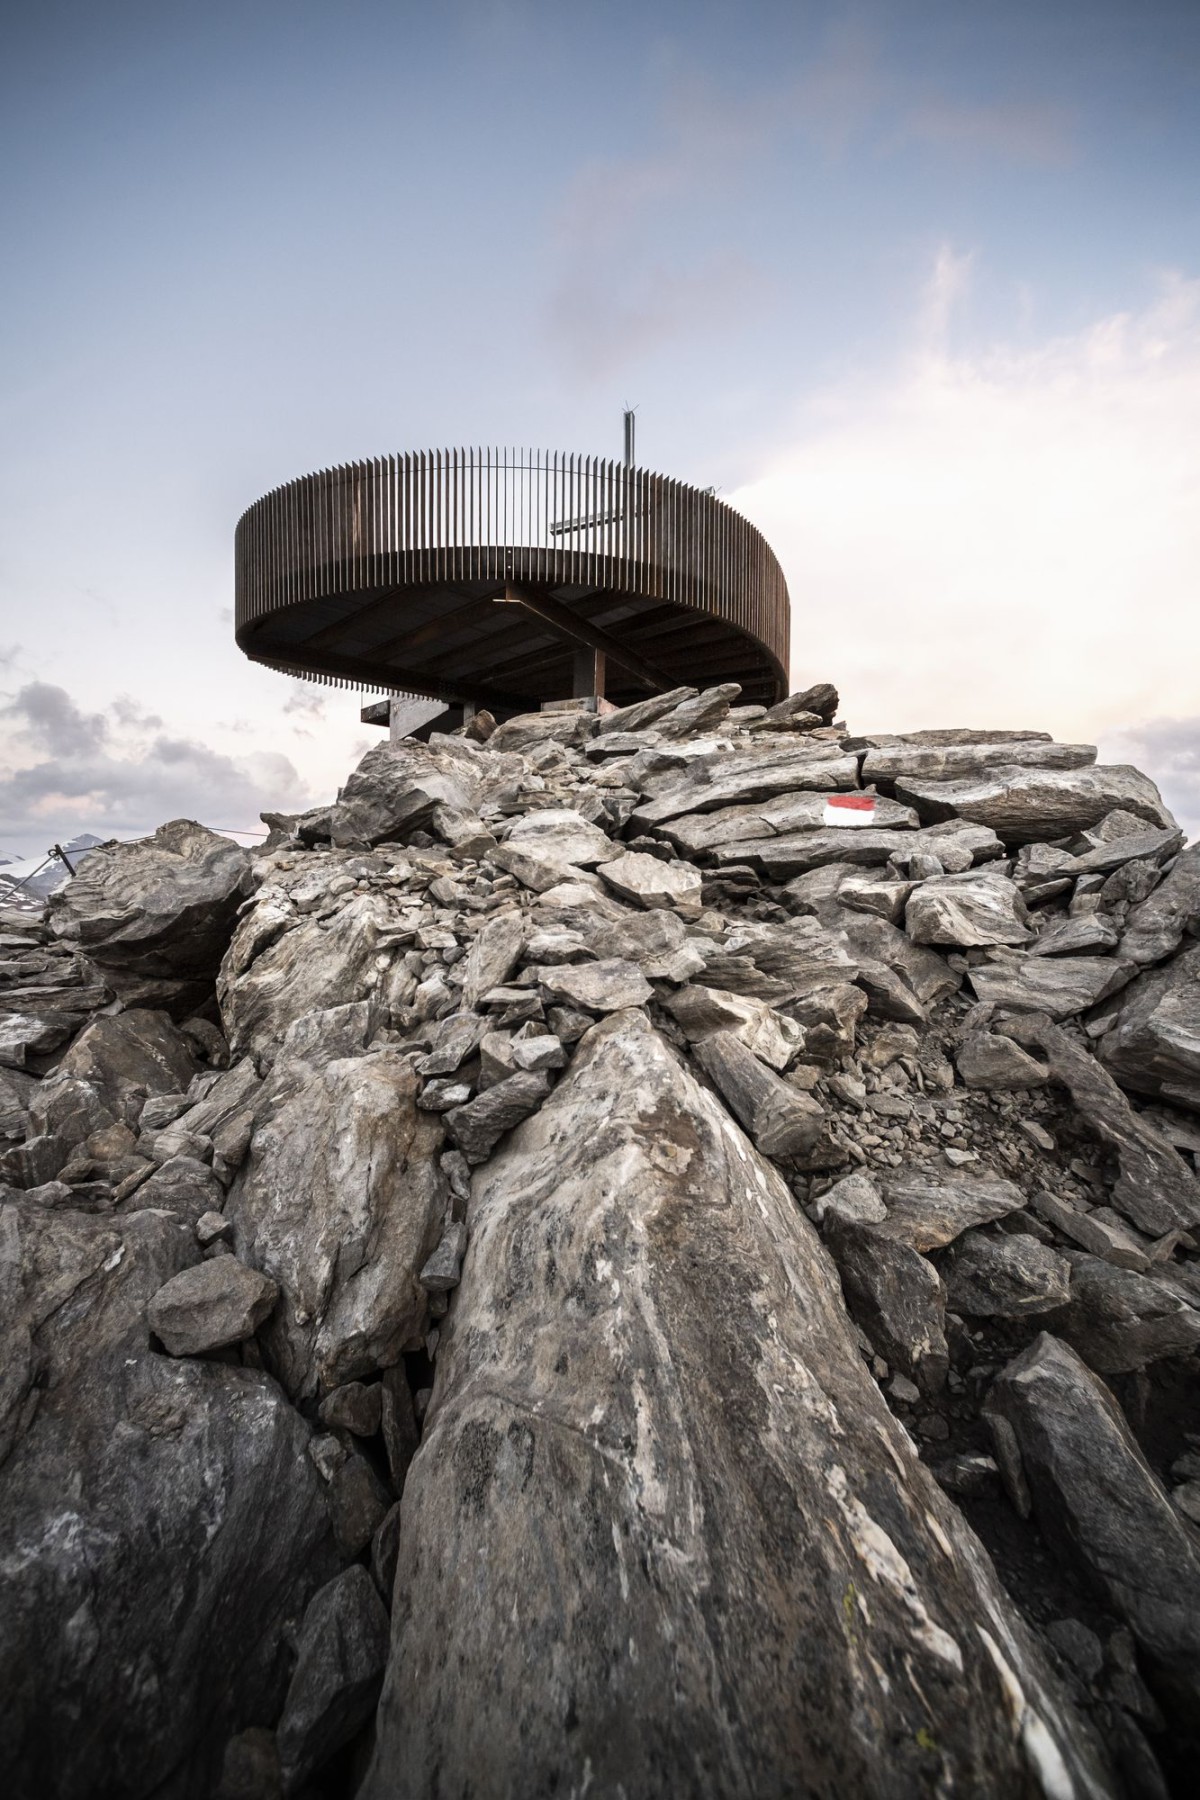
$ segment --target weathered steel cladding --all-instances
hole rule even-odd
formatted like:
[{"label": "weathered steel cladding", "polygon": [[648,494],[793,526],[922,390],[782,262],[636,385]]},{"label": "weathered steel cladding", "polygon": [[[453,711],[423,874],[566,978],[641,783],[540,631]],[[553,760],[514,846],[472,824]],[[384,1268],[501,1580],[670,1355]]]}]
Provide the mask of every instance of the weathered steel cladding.
[{"label": "weathered steel cladding", "polygon": [[[563,453],[454,449],[374,459],[311,474],[276,489],[250,507],[238,525],[236,543],[236,626],[239,644],[255,659],[305,675],[434,694],[500,694],[478,643],[460,668],[422,669],[437,660],[437,633],[419,632],[425,653],[405,655],[406,600],[420,594],[428,620],[431,595],[444,595],[448,631],[471,597],[510,581],[566,593],[568,604],[628,601],[632,610],[608,629],[635,647],[647,603],[681,609],[681,626],[694,619],[699,629],[678,638],[668,661],[683,679],[693,639],[705,683],[722,679],[725,650],[731,679],[752,671],[752,685],[766,698],[786,687],[790,602],[781,568],[759,532],[724,502],[675,480],[603,459]],[[338,634],[355,643],[355,622],[384,602],[392,625],[377,661],[360,644],[347,655]],[[514,695],[542,692],[545,673],[534,650],[510,684]],[[304,624],[312,603],[342,596],[354,602],[334,623]],[[544,654],[547,667],[562,655],[558,645]]]}]

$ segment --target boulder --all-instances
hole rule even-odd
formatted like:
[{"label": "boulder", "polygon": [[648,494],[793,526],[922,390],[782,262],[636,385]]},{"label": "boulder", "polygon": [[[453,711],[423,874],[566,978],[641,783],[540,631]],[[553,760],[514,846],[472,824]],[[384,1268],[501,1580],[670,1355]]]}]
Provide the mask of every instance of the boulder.
[{"label": "boulder", "polygon": [[1019,1455],[1019,1479],[1044,1533],[1068,1563],[1081,1571],[1109,1607],[1127,1623],[1143,1655],[1146,1672],[1184,1745],[1194,1749],[1200,1717],[1200,1562],[1193,1538],[1145,1461],[1113,1396],[1070,1348],[1044,1332],[997,1377],[987,1401],[989,1419],[1004,1426]]},{"label": "boulder", "polygon": [[446,1112],[445,1122],[452,1139],[471,1165],[487,1160],[500,1138],[539,1106],[549,1092],[549,1080],[543,1071],[519,1071],[500,1080],[470,1101]]},{"label": "boulder", "polygon": [[1100,1057],[1121,1086],[1200,1113],[1200,945],[1180,952],[1171,962],[1141,974],[1121,1003],[1114,1025],[1100,1041]]},{"label": "boulder", "polygon": [[943,1267],[951,1310],[969,1317],[996,1317],[1014,1319],[1053,1311],[1068,1303],[1072,1267],[1067,1259],[1033,1237],[1023,1233],[989,1235],[972,1229],[959,1239]]},{"label": "boulder", "polygon": [[649,910],[670,909],[685,918],[698,918],[702,908],[700,872],[684,861],[667,862],[658,857],[632,851],[601,865],[600,874],[606,885],[623,898]]},{"label": "boulder", "polygon": [[[722,807],[717,810],[687,814],[654,826],[655,834],[678,846],[689,857],[703,856],[715,848],[768,837],[818,831],[825,827],[826,796],[822,793],[801,791],[782,795],[759,804]],[[877,798],[874,817],[876,826],[893,830],[918,828],[919,820],[915,811],[883,796]]]},{"label": "boulder", "polygon": [[1120,765],[1064,770],[1024,768],[1010,765],[980,777],[945,781],[903,776],[895,781],[896,798],[915,807],[926,825],[959,818],[994,830],[1009,846],[1043,842],[1076,834],[1095,824],[1117,806],[1156,826],[1176,827],[1152,781],[1131,766]]},{"label": "boulder", "polygon": [[339,1058],[313,1072],[280,1059],[273,1074],[271,1112],[256,1131],[247,1159],[230,1189],[225,1211],[232,1221],[237,1256],[278,1283],[281,1301],[261,1337],[265,1353],[290,1396],[306,1399],[395,1363],[406,1343],[423,1331],[428,1299],[417,1278],[440,1233],[446,1202],[445,1179],[435,1158],[442,1136],[440,1121],[416,1108],[417,1076],[396,1050],[385,1048],[354,1058]]},{"label": "boulder", "polygon": [[67,1013],[35,1013],[16,1011],[0,1011],[0,1066],[22,1070],[27,1069],[31,1063],[59,1048],[69,1039],[82,1022],[81,1017]]},{"label": "boulder", "polygon": [[634,732],[646,729],[684,702],[696,699],[698,690],[691,687],[679,687],[601,715],[597,722],[597,730],[601,737],[616,732]]},{"label": "boulder", "polygon": [[310,1431],[270,1377],[255,1369],[165,1357],[151,1350],[145,1315],[152,1296],[199,1257],[190,1227],[170,1214],[147,1210],[101,1218],[11,1201],[0,1207],[3,1361],[0,1401],[0,1553],[5,1571],[5,1601],[0,1613],[0,1673],[6,1698],[0,1725],[0,1764],[14,1800],[89,1800],[97,1794],[208,1793],[215,1787],[228,1735],[277,1711],[283,1697],[289,1629],[312,1591],[336,1569],[321,1483],[306,1454]]},{"label": "boulder", "polygon": [[1018,887],[1008,878],[984,872],[978,875],[937,877],[921,882],[910,895],[905,912],[905,930],[914,943],[965,947],[1026,944],[1030,936],[1029,917]]},{"label": "boulder", "polygon": [[252,1337],[274,1308],[280,1291],[271,1279],[239,1262],[235,1256],[221,1255],[178,1272],[152,1296],[147,1309],[148,1326],[171,1356],[199,1355]]},{"label": "boulder", "polygon": [[1178,950],[1187,935],[1200,936],[1200,842],[1181,853],[1163,881],[1150,896],[1132,907],[1127,917],[1120,950],[1121,955],[1142,966],[1160,962]]},{"label": "boulder", "polygon": [[652,997],[652,989],[636,963],[617,958],[605,958],[589,964],[540,967],[537,972],[538,984],[547,997],[594,1013],[608,1013],[646,1004]]},{"label": "boulder", "polygon": [[643,797],[630,818],[634,828],[643,831],[684,815],[746,805],[805,790],[819,792],[856,788],[858,781],[858,759],[842,753],[837,745],[770,738],[740,746],[736,750],[694,758],[681,769],[673,766],[642,780]]},{"label": "boulder", "polygon": [[1099,911],[1087,915],[1060,919],[1042,929],[1028,946],[1030,954],[1040,956],[1111,955],[1118,947],[1120,935],[1112,920]]},{"label": "boulder", "polygon": [[809,1209],[810,1215],[819,1225],[831,1218],[843,1223],[858,1224],[882,1222],[887,1216],[887,1210],[877,1187],[868,1175],[856,1173],[842,1178],[815,1200]]},{"label": "boulder", "polygon": [[522,914],[516,908],[497,913],[487,919],[473,940],[464,962],[463,1001],[468,1008],[477,1007],[484,993],[504,984],[517,966],[526,936],[526,925]]},{"label": "boulder", "polygon": [[689,982],[666,998],[663,1004],[682,1027],[689,1040],[694,1042],[719,1030],[731,1030],[766,1064],[777,1071],[783,1071],[805,1046],[805,1031],[796,1021],[758,1000]]},{"label": "boulder", "polygon": [[237,909],[249,886],[250,857],[244,848],[191,820],[174,820],[146,839],[115,843],[87,853],[73,878],[50,899],[49,925],[57,939],[82,949],[126,1003],[165,1008],[182,1018],[210,995],[217,971],[233,932]]},{"label": "boulder", "polygon": [[850,863],[862,866],[881,865],[898,856],[908,857],[920,851],[937,857],[945,867],[949,858],[961,869],[1001,854],[1001,842],[990,829],[980,827],[951,831],[934,827],[928,830],[884,829],[875,826],[855,829],[829,828],[716,845],[711,853],[717,865],[746,862],[780,883],[829,863]]},{"label": "boulder", "polygon": [[979,1000],[1023,1011],[1042,1012],[1055,1021],[1086,1011],[1117,992],[1133,978],[1137,966],[1118,958],[1099,956],[1073,957],[1038,957],[1025,953],[1010,951],[993,953],[992,961],[969,968],[967,977]]},{"label": "boulder", "polygon": [[317,1591],[308,1605],[297,1641],[295,1667],[276,1734],[279,1763],[286,1793],[293,1793],[326,1764],[331,1756],[353,1737],[374,1711],[387,1661],[389,1633],[388,1617],[367,1569],[354,1563]]},{"label": "boulder", "polygon": [[497,1793],[753,1794],[767,1800],[804,1791],[883,1796],[931,1791],[1113,1793],[1096,1753],[961,1517],[921,1465],[863,1365],[828,1258],[779,1177],[637,1011],[595,1026],[554,1094],[474,1180],[471,1269],[443,1333],[423,1443],[408,1473],[392,1618],[392,1646],[362,1800]]},{"label": "boulder", "polygon": [[186,1088],[200,1068],[186,1040],[165,1012],[133,1009],[115,1015],[93,1018],[58,1061],[52,1077],[42,1083],[32,1108],[36,1122],[43,1119],[48,1129],[63,1123],[56,1102],[56,1090],[86,1082],[114,1120],[137,1115],[146,1095],[175,1094]]},{"label": "boulder", "polygon": [[718,729],[727,716],[732,703],[740,696],[741,689],[738,683],[724,683],[702,691],[693,697],[681,701],[667,713],[658,719],[656,729],[659,736],[665,739],[684,738]]},{"label": "boulder", "polygon": [[774,1157],[808,1159],[816,1149],[825,1130],[825,1113],[819,1102],[773,1073],[735,1031],[720,1030],[701,1037],[693,1046],[693,1054],[761,1153]]},{"label": "boulder", "polygon": [[474,812],[481,795],[472,757],[462,741],[456,754],[445,748],[411,739],[373,746],[347,780],[337,803],[329,809],[329,834],[335,847],[366,847],[399,838],[429,822],[438,804]]}]

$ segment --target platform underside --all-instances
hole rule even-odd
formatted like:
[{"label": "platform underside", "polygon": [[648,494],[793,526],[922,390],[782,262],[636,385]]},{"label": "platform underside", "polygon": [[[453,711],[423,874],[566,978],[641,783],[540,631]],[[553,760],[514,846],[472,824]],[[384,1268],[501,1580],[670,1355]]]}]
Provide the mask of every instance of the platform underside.
[{"label": "platform underside", "polygon": [[[605,589],[553,585],[540,590],[560,616],[552,625],[520,604],[505,602],[505,584],[481,580],[335,594],[291,603],[238,627],[238,643],[252,659],[299,674],[336,675],[374,689],[389,689],[513,711],[571,694],[576,655],[586,636],[602,635],[631,652],[642,673],[625,668],[610,648],[606,656],[605,694],[619,705],[643,698],[657,686],[740,683],[746,703],[772,704],[786,692],[786,673],[776,658],[752,635],[702,609]],[[572,638],[571,620],[584,636]],[[648,680],[647,667],[661,679]]]}]

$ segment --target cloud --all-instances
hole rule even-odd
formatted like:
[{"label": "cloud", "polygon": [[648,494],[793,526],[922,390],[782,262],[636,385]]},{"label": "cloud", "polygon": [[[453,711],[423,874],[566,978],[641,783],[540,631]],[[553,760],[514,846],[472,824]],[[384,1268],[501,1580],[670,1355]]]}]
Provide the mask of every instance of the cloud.
[{"label": "cloud", "polygon": [[[1200,611],[1195,596],[1200,553],[1200,281],[1164,276],[1152,305],[1099,319],[1085,330],[1029,348],[1000,342],[952,355],[929,336],[930,307],[914,323],[912,348],[890,367],[860,370],[822,391],[798,415],[792,441],[732,501],[760,526],[783,563],[793,597],[793,679],[838,681],[847,715],[859,728],[908,729],[935,724],[1043,728],[1086,742],[1151,721],[1194,719],[1200,666]],[[1181,753],[1147,726],[1142,740],[1151,773]],[[942,294],[941,324],[950,317],[948,263],[944,254],[931,291]]]},{"label": "cloud", "polygon": [[1200,715],[1187,718],[1158,718],[1114,732],[1103,740],[1100,751],[1106,760],[1128,762],[1153,773],[1169,806],[1190,838],[1200,835]]},{"label": "cloud", "polygon": [[571,366],[591,379],[605,379],[668,341],[743,321],[748,311],[757,310],[774,290],[764,273],[748,260],[729,254],[712,257],[693,269],[674,271],[657,265],[633,272],[618,288],[611,288],[582,273],[560,285],[548,308],[548,331]]},{"label": "cloud", "polygon": [[1011,101],[991,103],[964,103],[936,97],[914,107],[901,124],[900,137],[956,150],[979,153],[1042,166],[1060,166],[1072,160],[1075,154],[1076,119],[1072,111],[1060,105],[1030,101]]},{"label": "cloud", "polygon": [[291,761],[276,751],[259,751],[235,759],[195,740],[162,731],[160,719],[123,697],[100,712],[85,712],[64,689],[40,682],[28,683],[0,712],[0,842],[7,853],[37,849],[43,842],[88,830],[103,836],[125,837],[144,834],[171,817],[188,816],[219,829],[254,829],[262,808],[304,807],[311,797]]}]

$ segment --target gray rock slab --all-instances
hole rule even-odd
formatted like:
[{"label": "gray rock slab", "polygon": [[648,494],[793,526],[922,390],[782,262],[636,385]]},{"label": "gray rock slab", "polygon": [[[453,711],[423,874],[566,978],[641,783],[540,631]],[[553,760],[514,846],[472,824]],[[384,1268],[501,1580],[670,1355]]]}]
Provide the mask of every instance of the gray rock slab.
[{"label": "gray rock slab", "polygon": [[278,1288],[271,1279],[241,1263],[236,1257],[221,1255],[183,1270],[168,1280],[152,1297],[147,1308],[147,1323],[171,1356],[198,1355],[250,1338],[269,1315],[278,1300]]},{"label": "gray rock slab", "polygon": [[1079,917],[1064,918],[1051,923],[1028,944],[1030,954],[1040,956],[1110,955],[1117,951],[1120,935],[1113,921],[1102,913],[1097,912]]},{"label": "gray rock slab", "polygon": [[1096,747],[1027,738],[1027,740],[927,745],[896,743],[869,749],[863,764],[862,781],[891,783],[904,778],[951,780],[983,776],[997,767],[1072,770],[1095,763]]},{"label": "gray rock slab", "polygon": [[993,1091],[1021,1090],[1045,1084],[1050,1079],[1047,1068],[1010,1038],[999,1033],[982,1030],[967,1032],[954,1054],[955,1067],[966,1087]]},{"label": "gray rock slab", "polygon": [[952,1177],[921,1173],[884,1175],[881,1183],[887,1208],[887,1220],[879,1230],[921,1252],[944,1248],[968,1229],[1003,1217],[1025,1206],[1025,1197],[1015,1183],[999,1177],[980,1175],[959,1175]]},{"label": "gray rock slab", "polygon": [[910,894],[905,913],[905,930],[914,943],[965,948],[995,945],[1024,945],[1030,937],[1029,917],[1018,887],[1006,877],[983,872],[969,877],[945,876],[924,880]]},{"label": "gray rock slab", "polygon": [[781,1072],[805,1047],[805,1033],[797,1022],[759,1000],[688,982],[662,1003],[682,1027],[691,1042],[721,1030],[733,1031],[769,1067]]},{"label": "gray rock slab", "polygon": [[504,845],[519,849],[565,871],[577,867],[592,867],[622,855],[622,846],[615,843],[600,827],[584,818],[577,810],[554,807],[536,809],[517,816],[504,833]]},{"label": "gray rock slab", "polygon": [[999,1375],[987,1399],[989,1416],[1007,1426],[1019,1450],[1021,1469],[1039,1524],[1058,1551],[1087,1578],[1132,1631],[1159,1698],[1185,1736],[1194,1737],[1200,1701],[1200,1563],[1194,1541],[1144,1459],[1113,1396],[1070,1348],[1044,1332]]},{"label": "gray rock slab", "polygon": [[1130,765],[1117,765],[1065,770],[1020,768],[1011,765],[980,778],[944,781],[913,777],[896,780],[896,798],[914,806],[928,824],[958,818],[991,828],[1009,845],[1043,842],[1080,833],[1118,806],[1157,826],[1176,826],[1153,783]]},{"label": "gray rock slab", "polygon": [[354,894],[329,918],[297,914],[289,904],[260,899],[240,922],[218,976],[217,989],[224,1029],[235,1058],[248,1053],[272,1058],[290,1026],[306,1015],[363,1000],[372,993],[380,980],[375,958],[394,918],[386,898],[378,893]]},{"label": "gray rock slab", "polygon": [[[715,811],[688,814],[654,827],[656,834],[679,846],[688,856],[701,855],[726,845],[763,838],[825,829],[826,797],[819,792],[787,793],[758,805],[722,807]],[[881,795],[875,804],[875,827],[891,829],[916,829],[920,823],[915,810]]]},{"label": "gray rock slab", "polygon": [[1088,1364],[1100,1374],[1128,1373],[1167,1357],[1188,1357],[1200,1344],[1200,1311],[1151,1271],[1139,1272],[1082,1251],[1070,1251],[1072,1274],[1070,1304],[1055,1322],[1054,1329],[1071,1343]]},{"label": "gray rock slab", "polygon": [[942,1268],[951,1310],[969,1317],[994,1317],[1017,1319],[1053,1311],[1067,1304],[1070,1292],[1071,1266],[1067,1259],[1035,1238],[1023,1233],[989,1235],[978,1231],[969,1231],[958,1240]]},{"label": "gray rock slab", "polygon": [[817,744],[804,739],[779,742],[774,739],[749,743],[725,754],[702,757],[692,761],[684,770],[668,769],[643,781],[643,798],[632,815],[631,824],[640,831],[689,814],[766,801],[778,795],[806,791],[819,792],[853,788],[858,784],[858,758],[842,753],[836,744]]},{"label": "gray rock slab", "polygon": [[945,1331],[946,1289],[933,1264],[907,1244],[884,1234],[875,1225],[847,1223],[834,1213],[829,1220],[825,1237],[838,1268],[849,1309],[876,1351],[901,1370],[927,1395],[939,1394],[945,1383],[950,1364]]},{"label": "gray rock slab", "polygon": [[[917,1458],[863,1365],[828,1258],[780,1178],[638,1012],[595,1026],[551,1099],[474,1179],[471,1267],[442,1339],[423,1444],[408,1473],[392,1620],[392,1648],[362,1800],[581,1790],[659,1800],[694,1792],[780,1800],[803,1789],[880,1799],[931,1787],[998,1798],[1037,1787],[1039,1769],[1081,1795],[1116,1791],[977,1543]],[[923,1729],[938,1746],[933,1762],[917,1737]]]},{"label": "gray rock slab", "polygon": [[699,691],[692,687],[679,687],[601,715],[597,723],[597,730],[600,737],[615,733],[635,732],[644,730],[685,702],[695,700]]},{"label": "gray rock slab", "polygon": [[1200,1113],[1200,945],[1182,951],[1164,966],[1145,970],[1130,987],[1117,1012],[1115,1024],[1100,1041],[1100,1057],[1121,1086]]},{"label": "gray rock slab", "polygon": [[475,937],[464,961],[463,999],[467,1007],[477,1007],[485,993],[506,983],[519,961],[526,934],[526,925],[522,914],[516,908],[493,915],[486,920]]},{"label": "gray rock slab", "polygon": [[1062,1020],[1090,1009],[1125,986],[1135,975],[1137,966],[1118,958],[1099,956],[1073,957],[1039,957],[1012,951],[993,955],[992,961],[969,968],[967,978],[979,1000],[1019,1010],[1044,1013],[1053,1020]]},{"label": "gray rock slab", "polygon": [[740,697],[741,687],[736,683],[725,683],[703,690],[694,697],[682,701],[656,721],[656,730],[663,739],[684,738],[710,732],[719,728],[728,715],[731,705]]},{"label": "gray rock slab", "polygon": [[944,863],[946,855],[957,850],[965,855],[965,866],[1000,855],[1001,845],[996,835],[986,828],[950,833],[933,828],[928,830],[889,830],[873,826],[853,829],[833,828],[747,840],[716,846],[711,853],[718,866],[742,861],[761,869],[773,880],[784,881],[830,863],[845,863],[861,867],[881,866],[897,855],[909,856],[919,849],[939,857]]},{"label": "gray rock slab", "polygon": [[374,1711],[388,1657],[389,1619],[369,1574],[361,1564],[353,1564],[315,1593],[305,1614],[296,1647],[296,1664],[276,1733],[278,1754],[285,1792],[293,1792],[326,1764],[331,1756],[353,1737]]},{"label": "gray rock slab", "polygon": [[34,1013],[18,1011],[1,1011],[0,1016],[0,1066],[22,1070],[27,1069],[31,1060],[50,1053],[65,1044],[82,1021],[79,1017],[64,1013]]},{"label": "gray rock slab", "polygon": [[225,1213],[233,1222],[237,1255],[278,1282],[282,1300],[261,1338],[271,1365],[291,1396],[308,1398],[392,1364],[424,1324],[428,1302],[417,1276],[439,1235],[447,1197],[445,1178],[435,1158],[443,1137],[440,1120],[416,1107],[417,1076],[397,1051],[384,1048],[356,1058],[337,1059],[313,1074],[277,1063],[272,1080],[276,1100],[229,1192]]}]

